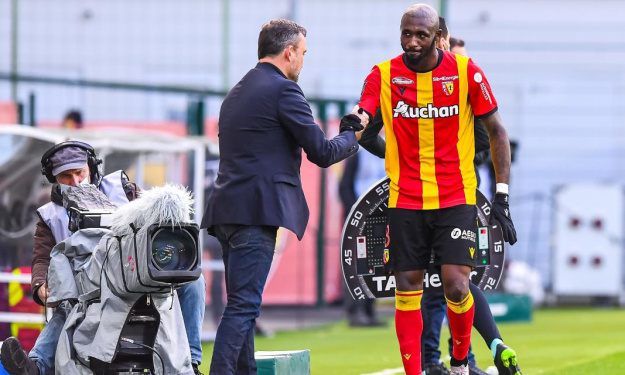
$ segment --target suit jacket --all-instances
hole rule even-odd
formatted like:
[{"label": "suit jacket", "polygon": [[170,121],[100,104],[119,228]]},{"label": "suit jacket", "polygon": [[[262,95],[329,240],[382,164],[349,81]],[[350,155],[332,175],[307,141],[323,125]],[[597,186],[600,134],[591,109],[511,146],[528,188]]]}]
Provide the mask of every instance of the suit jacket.
[{"label": "suit jacket", "polygon": [[229,93],[222,104],[219,120],[219,141],[220,165],[214,189],[208,201],[201,226],[214,233],[212,227],[219,224],[263,225],[284,227],[292,231],[301,239],[304,233],[309,217],[309,212],[302,188],[300,174],[302,148],[310,161],[321,167],[327,167],[355,153],[359,147],[353,131],[344,131],[329,141],[315,122],[310,108],[299,86],[294,82],[286,78],[278,68],[268,63],[259,63],[249,71]]}]

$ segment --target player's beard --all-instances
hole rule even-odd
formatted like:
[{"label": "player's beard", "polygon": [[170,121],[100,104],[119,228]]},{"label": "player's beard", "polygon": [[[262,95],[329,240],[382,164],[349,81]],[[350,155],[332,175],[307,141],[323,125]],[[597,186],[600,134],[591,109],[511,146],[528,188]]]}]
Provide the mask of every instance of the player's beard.
[{"label": "player's beard", "polygon": [[422,50],[418,57],[413,58],[408,55],[409,50],[403,46],[402,47],[405,53],[405,58],[407,63],[412,66],[415,66],[420,64],[424,57],[428,56],[436,47],[436,39],[435,37],[431,44],[426,50]]}]

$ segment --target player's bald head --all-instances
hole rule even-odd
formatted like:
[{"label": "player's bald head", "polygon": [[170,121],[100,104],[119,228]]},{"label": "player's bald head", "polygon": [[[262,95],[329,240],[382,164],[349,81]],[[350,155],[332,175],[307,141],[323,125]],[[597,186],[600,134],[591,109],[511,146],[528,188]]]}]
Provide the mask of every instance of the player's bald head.
[{"label": "player's bald head", "polygon": [[427,4],[419,3],[420,4],[415,4],[406,9],[402,17],[400,29],[404,27],[405,22],[411,19],[415,18],[422,19],[426,21],[431,30],[435,31],[439,29],[439,16],[437,12],[434,8]]}]

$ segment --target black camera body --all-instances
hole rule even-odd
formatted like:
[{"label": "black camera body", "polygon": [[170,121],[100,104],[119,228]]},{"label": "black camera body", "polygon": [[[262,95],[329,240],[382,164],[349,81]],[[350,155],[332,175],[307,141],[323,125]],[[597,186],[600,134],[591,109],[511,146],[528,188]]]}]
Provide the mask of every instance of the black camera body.
[{"label": "black camera body", "polygon": [[75,232],[81,229],[92,228],[109,228],[111,224],[111,217],[118,207],[112,202],[94,185],[89,184],[71,187],[63,193],[63,205],[69,214],[69,219],[68,228],[71,233]]},{"label": "black camera body", "polygon": [[110,228],[112,215],[115,210],[82,210],[75,208],[70,208],[69,213],[69,221],[68,228],[71,232],[75,232],[81,229],[94,228]]}]

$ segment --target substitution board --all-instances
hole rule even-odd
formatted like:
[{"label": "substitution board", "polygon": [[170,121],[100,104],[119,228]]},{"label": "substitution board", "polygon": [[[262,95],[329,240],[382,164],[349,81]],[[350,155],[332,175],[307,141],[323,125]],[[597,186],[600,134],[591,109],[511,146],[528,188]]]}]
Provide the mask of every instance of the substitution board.
[{"label": "substitution board", "polygon": [[[344,278],[351,295],[355,299],[394,297],[395,287],[395,278],[385,265],[389,258],[387,231],[387,215],[390,179],[384,178],[370,188],[351,209],[344,225],[341,244],[341,261]],[[478,228],[476,246],[476,267],[471,273],[471,281],[483,290],[494,289],[498,284],[502,274],[505,255],[505,248],[501,229],[496,221],[490,226],[491,203],[478,189],[477,194],[477,216]],[[442,283],[439,269],[431,263],[424,277],[424,292],[442,292]]]}]

